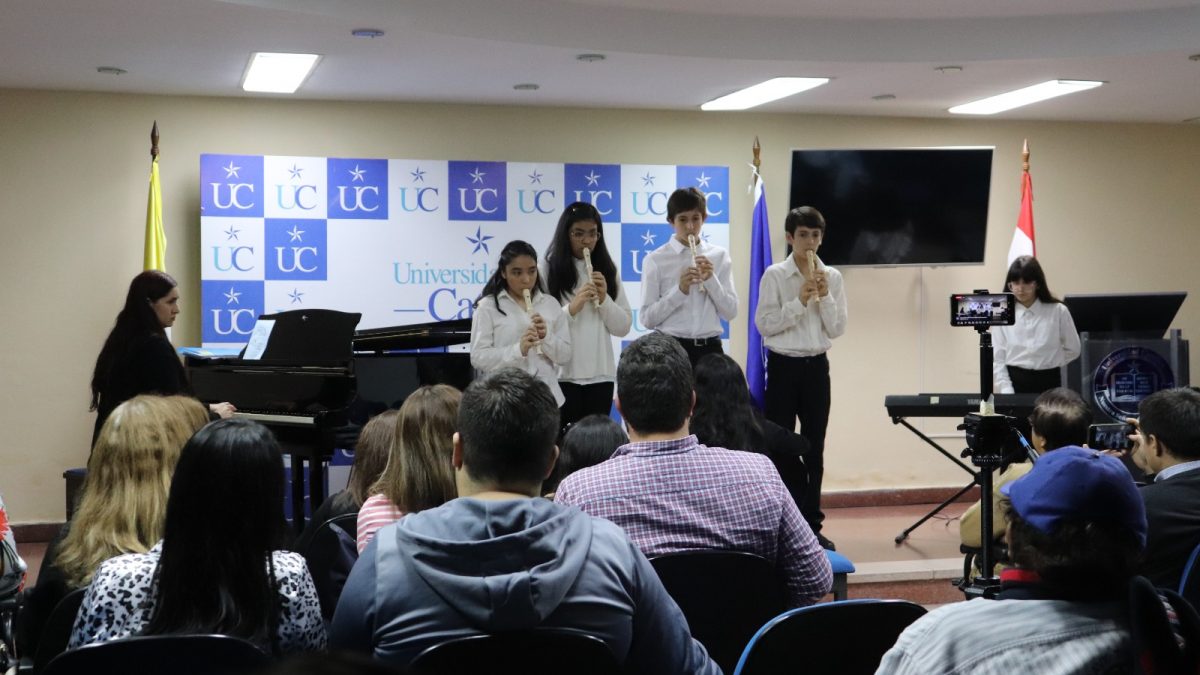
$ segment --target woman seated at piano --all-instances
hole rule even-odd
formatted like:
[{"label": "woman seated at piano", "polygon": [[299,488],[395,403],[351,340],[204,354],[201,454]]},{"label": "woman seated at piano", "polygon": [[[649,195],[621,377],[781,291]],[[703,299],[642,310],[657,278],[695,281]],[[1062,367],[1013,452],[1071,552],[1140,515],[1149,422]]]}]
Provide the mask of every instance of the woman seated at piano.
[{"label": "woman seated at piano", "polygon": [[545,257],[543,274],[550,296],[558,300],[567,314],[573,356],[562,368],[560,383],[564,396],[561,423],[564,428],[591,414],[608,415],[612,406],[616,369],[616,362],[613,351],[613,338],[627,336],[632,324],[632,312],[617,273],[617,268],[605,244],[601,217],[594,205],[576,201],[563,211]]},{"label": "woman seated at piano", "polygon": [[380,528],[398,520],[405,515],[441,505],[458,496],[452,464],[453,442],[462,393],[447,384],[421,386],[406,398],[399,411],[382,475],[369,489],[370,496],[366,499],[358,513],[356,528],[357,550],[361,553]]},{"label": "woman seated at piano", "polygon": [[[179,293],[175,279],[162,271],[148,270],[139,274],[131,281],[124,305],[97,359],[91,383],[91,409],[97,412],[92,442],[93,446],[106,419],[119,404],[139,394],[189,394],[190,390],[183,366],[164,329],[173,325],[179,312]],[[231,403],[223,402],[208,405],[213,416],[230,417],[237,410]]]},{"label": "woman seated at piano", "polygon": [[1022,256],[1013,261],[1006,274],[1005,289],[1016,296],[1015,323],[1011,326],[996,326],[992,328],[994,352],[994,391],[1001,394],[1022,393],[1038,394],[1061,385],[1060,367],[1076,359],[1082,350],[1080,340],[1068,307],[1050,293],[1041,264],[1033,256]]},{"label": "woman seated at piano", "polygon": [[565,400],[558,379],[559,367],[570,363],[572,357],[571,338],[566,316],[557,299],[547,294],[538,272],[537,253],[531,245],[521,240],[514,240],[503,247],[496,270],[486,284],[476,302],[472,320],[470,350],[471,363],[477,370],[487,373],[506,367],[515,367],[535,376],[547,384],[560,408]]}]

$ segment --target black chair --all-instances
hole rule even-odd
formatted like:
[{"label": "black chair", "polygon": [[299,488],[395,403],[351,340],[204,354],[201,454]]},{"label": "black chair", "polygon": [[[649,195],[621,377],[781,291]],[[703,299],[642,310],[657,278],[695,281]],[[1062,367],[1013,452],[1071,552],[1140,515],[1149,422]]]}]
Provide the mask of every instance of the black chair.
[{"label": "black chair", "polygon": [[772,562],[756,555],[739,551],[699,550],[657,556],[649,559],[665,588],[682,610],[694,638],[704,645],[712,659],[727,673],[732,671],[747,642],[763,624],[786,608],[784,585]]},{"label": "black chair", "polygon": [[543,629],[461,637],[437,644],[422,651],[410,664],[411,671],[420,675],[459,675],[463,673],[568,673],[572,675],[615,675],[622,672],[621,666],[606,644],[594,636],[557,629]]},{"label": "black chair", "polygon": [[61,599],[51,612],[41,632],[33,662],[33,672],[42,672],[54,658],[67,649],[73,626],[87,588],[83,587],[71,591]]},{"label": "black chair", "polygon": [[1135,657],[1136,672],[1148,675],[1158,675],[1166,673],[1200,673],[1200,616],[1189,602],[1174,591],[1156,588],[1146,578],[1138,576],[1131,580],[1129,588],[1130,624]]},{"label": "black chair", "polygon": [[[979,566],[982,559],[982,547],[972,547],[960,543],[960,552],[964,555],[963,572],[963,577],[954,583],[962,590],[969,586],[975,572],[975,568]],[[997,566],[1006,565],[1010,563],[1007,547],[1002,543],[993,543],[990,554],[994,573]]]},{"label": "black chair", "polygon": [[333,614],[349,574],[357,559],[356,534],[357,513],[350,513],[332,517],[319,525],[306,547],[298,552],[304,557],[313,580],[321,607],[323,617],[328,621],[332,620]]},{"label": "black chair", "polygon": [[858,599],[817,605],[791,610],[772,619],[757,632],[746,646],[733,675],[765,675],[801,673],[808,675],[869,675],[875,673],[885,653],[892,647],[903,630],[926,612],[924,608],[908,601]]},{"label": "black chair", "polygon": [[272,664],[271,659],[255,645],[243,639],[221,635],[157,635],[123,639],[87,645],[64,653],[54,658],[44,671],[44,675],[72,675],[80,673],[117,673],[136,672],[142,675],[220,675],[258,670]]},{"label": "black chair", "polygon": [[1176,592],[1194,607],[1200,607],[1200,570],[1196,570],[1197,560],[1200,555],[1200,543],[1192,551],[1182,572],[1179,585]]}]

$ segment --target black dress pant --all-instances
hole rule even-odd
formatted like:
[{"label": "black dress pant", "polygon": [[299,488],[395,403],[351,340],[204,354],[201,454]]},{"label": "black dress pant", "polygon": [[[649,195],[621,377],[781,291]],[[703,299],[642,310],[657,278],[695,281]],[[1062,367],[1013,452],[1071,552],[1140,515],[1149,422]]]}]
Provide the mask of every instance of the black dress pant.
[{"label": "black dress pant", "polygon": [[560,409],[560,428],[564,430],[584,417],[593,414],[610,415],[612,407],[614,388],[614,382],[603,382],[584,385],[568,382],[560,382],[560,387],[566,400]]},{"label": "black dress pant", "polygon": [[794,430],[797,418],[800,424],[799,433],[808,441],[810,448],[804,457],[808,475],[808,484],[802,503],[798,505],[803,516],[815,532],[819,532],[824,516],[820,506],[820,500],[823,477],[823,453],[831,401],[831,392],[828,360],[825,354],[809,357],[792,357],[768,351],[767,376],[767,388],[765,394],[765,416],[771,421],[788,430]]},{"label": "black dress pant", "polygon": [[699,338],[697,339],[672,336],[681,344],[687,354],[693,368],[702,357],[714,353],[719,354],[723,353],[721,338],[718,336],[707,338]]},{"label": "black dress pant", "polygon": [[1006,367],[1014,389],[1015,393],[1032,393],[1039,394],[1050,389],[1061,386],[1061,373],[1059,368],[1055,368],[1040,370],[1027,369],[1010,365]]}]

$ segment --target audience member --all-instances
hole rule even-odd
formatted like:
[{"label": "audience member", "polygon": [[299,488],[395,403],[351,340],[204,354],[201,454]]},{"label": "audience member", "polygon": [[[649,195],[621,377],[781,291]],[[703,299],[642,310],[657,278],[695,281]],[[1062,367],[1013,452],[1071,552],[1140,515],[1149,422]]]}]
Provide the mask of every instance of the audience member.
[{"label": "audience member", "polygon": [[769,459],[757,454],[703,446],[690,434],[688,419],[695,402],[692,370],[687,354],[675,339],[661,333],[650,333],[636,340],[622,352],[617,375],[617,405],[627,425],[631,443],[618,449],[610,460],[566,477],[556,491],[556,502],[577,507],[621,525],[646,556],[689,550],[732,549],[757,554],[776,564],[787,586],[789,606],[812,605],[831,590],[832,578],[829,562]]},{"label": "audience member", "polygon": [[380,530],[359,560],[343,592],[330,630],[333,647],[371,653],[379,660],[405,666],[423,650],[442,641],[475,634],[557,627],[594,635],[605,642],[630,673],[720,673],[701,646],[692,639],[679,608],[666,593],[647,560],[616,525],[536,496],[555,463],[559,407],[546,383],[517,369],[502,369],[470,385],[462,397],[452,455],[459,497],[441,506],[410,515]]},{"label": "audience member", "polygon": [[[1036,400],[1029,420],[1031,427],[1031,443],[1040,455],[1064,446],[1081,446],[1086,444],[1092,417],[1091,409],[1079,394],[1067,388],[1059,387],[1042,392]],[[1029,462],[1019,461],[994,474],[992,502],[993,514],[992,538],[997,541],[1003,537],[1007,527],[1006,512],[1006,500],[1001,491],[1002,487],[1027,474],[1032,467]],[[960,518],[960,537],[964,545],[977,548],[981,547],[981,504],[977,501]]]},{"label": "audience member", "polygon": [[562,440],[559,457],[550,476],[543,485],[543,491],[548,498],[553,498],[553,494],[562,478],[578,470],[595,465],[608,459],[618,447],[628,442],[628,436],[618,423],[607,415],[593,414],[584,417],[569,427]]},{"label": "audience member", "polygon": [[399,414],[398,410],[388,409],[370,418],[359,434],[355,443],[354,456],[346,488],[328,497],[312,516],[308,524],[296,542],[295,550],[304,552],[320,525],[332,518],[348,514],[357,514],[370,494],[370,488],[378,481],[386,466]]},{"label": "audience member", "polygon": [[26,565],[17,552],[16,543],[10,526],[2,497],[0,497],[0,600],[10,597],[19,591],[23,585],[25,577]]},{"label": "audience member", "polygon": [[[702,445],[755,452],[769,456],[798,507],[802,506],[808,479],[804,456],[810,446],[804,437],[767,419],[761,410],[752,404],[744,373],[732,358],[724,354],[710,354],[700,359],[695,366],[695,386],[696,402],[688,428]],[[815,533],[818,529],[809,521]]]},{"label": "audience member", "polygon": [[399,519],[404,515],[441,505],[456,496],[453,472],[451,464],[452,442],[462,392],[446,384],[421,387],[411,394],[401,406],[385,469],[360,510],[357,522],[357,547],[360,554],[380,528]]},{"label": "audience member", "polygon": [[205,406],[195,399],[179,396],[138,395],[116,406],[98,433],[74,516],[51,542],[39,568],[36,586],[27,595],[19,632],[22,653],[35,654],[42,631],[54,608],[69,591],[89,585],[96,570],[104,560],[126,553],[145,553],[162,537],[169,489],[180,451],[189,438],[210,420]]},{"label": "audience member", "polygon": [[283,460],[272,432],[254,421],[227,418],[206,426],[189,440],[180,455],[167,505],[163,539],[145,553],[122,555],[102,563],[85,595],[70,638],[69,648],[138,635],[209,633],[224,634],[246,639],[276,655],[325,648],[326,635],[315,590],[302,556],[280,550],[285,537]]},{"label": "audience member", "polygon": [[1155,474],[1153,482],[1141,488],[1148,522],[1148,540],[1141,573],[1157,586],[1173,589],[1177,587],[1192,550],[1200,543],[1200,406],[1200,391],[1195,388],[1176,388],[1153,393],[1139,404],[1138,429],[1131,457],[1137,466],[1149,474]]},{"label": "audience member", "polygon": [[1146,518],[1140,494],[1127,470],[1119,460],[1081,447],[1066,447],[1041,457],[1027,475],[1005,486],[1012,508],[1006,539],[1014,567],[1001,572],[1002,588],[997,601],[980,599],[943,606],[923,616],[905,630],[893,648],[885,656],[877,672],[891,675],[957,673],[1045,673],[1068,674],[1133,672],[1134,664],[1126,602],[1146,536]]}]

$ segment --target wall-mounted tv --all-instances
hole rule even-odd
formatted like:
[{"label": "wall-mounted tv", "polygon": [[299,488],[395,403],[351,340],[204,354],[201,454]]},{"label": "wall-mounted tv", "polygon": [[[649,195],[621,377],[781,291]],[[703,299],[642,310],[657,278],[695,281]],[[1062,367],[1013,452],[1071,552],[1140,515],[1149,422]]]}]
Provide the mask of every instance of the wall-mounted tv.
[{"label": "wall-mounted tv", "polygon": [[827,230],[819,253],[822,261],[835,266],[874,265],[928,265],[981,264],[984,259],[993,147],[856,150],[793,150],[789,208],[805,205],[816,207],[826,218]]}]

